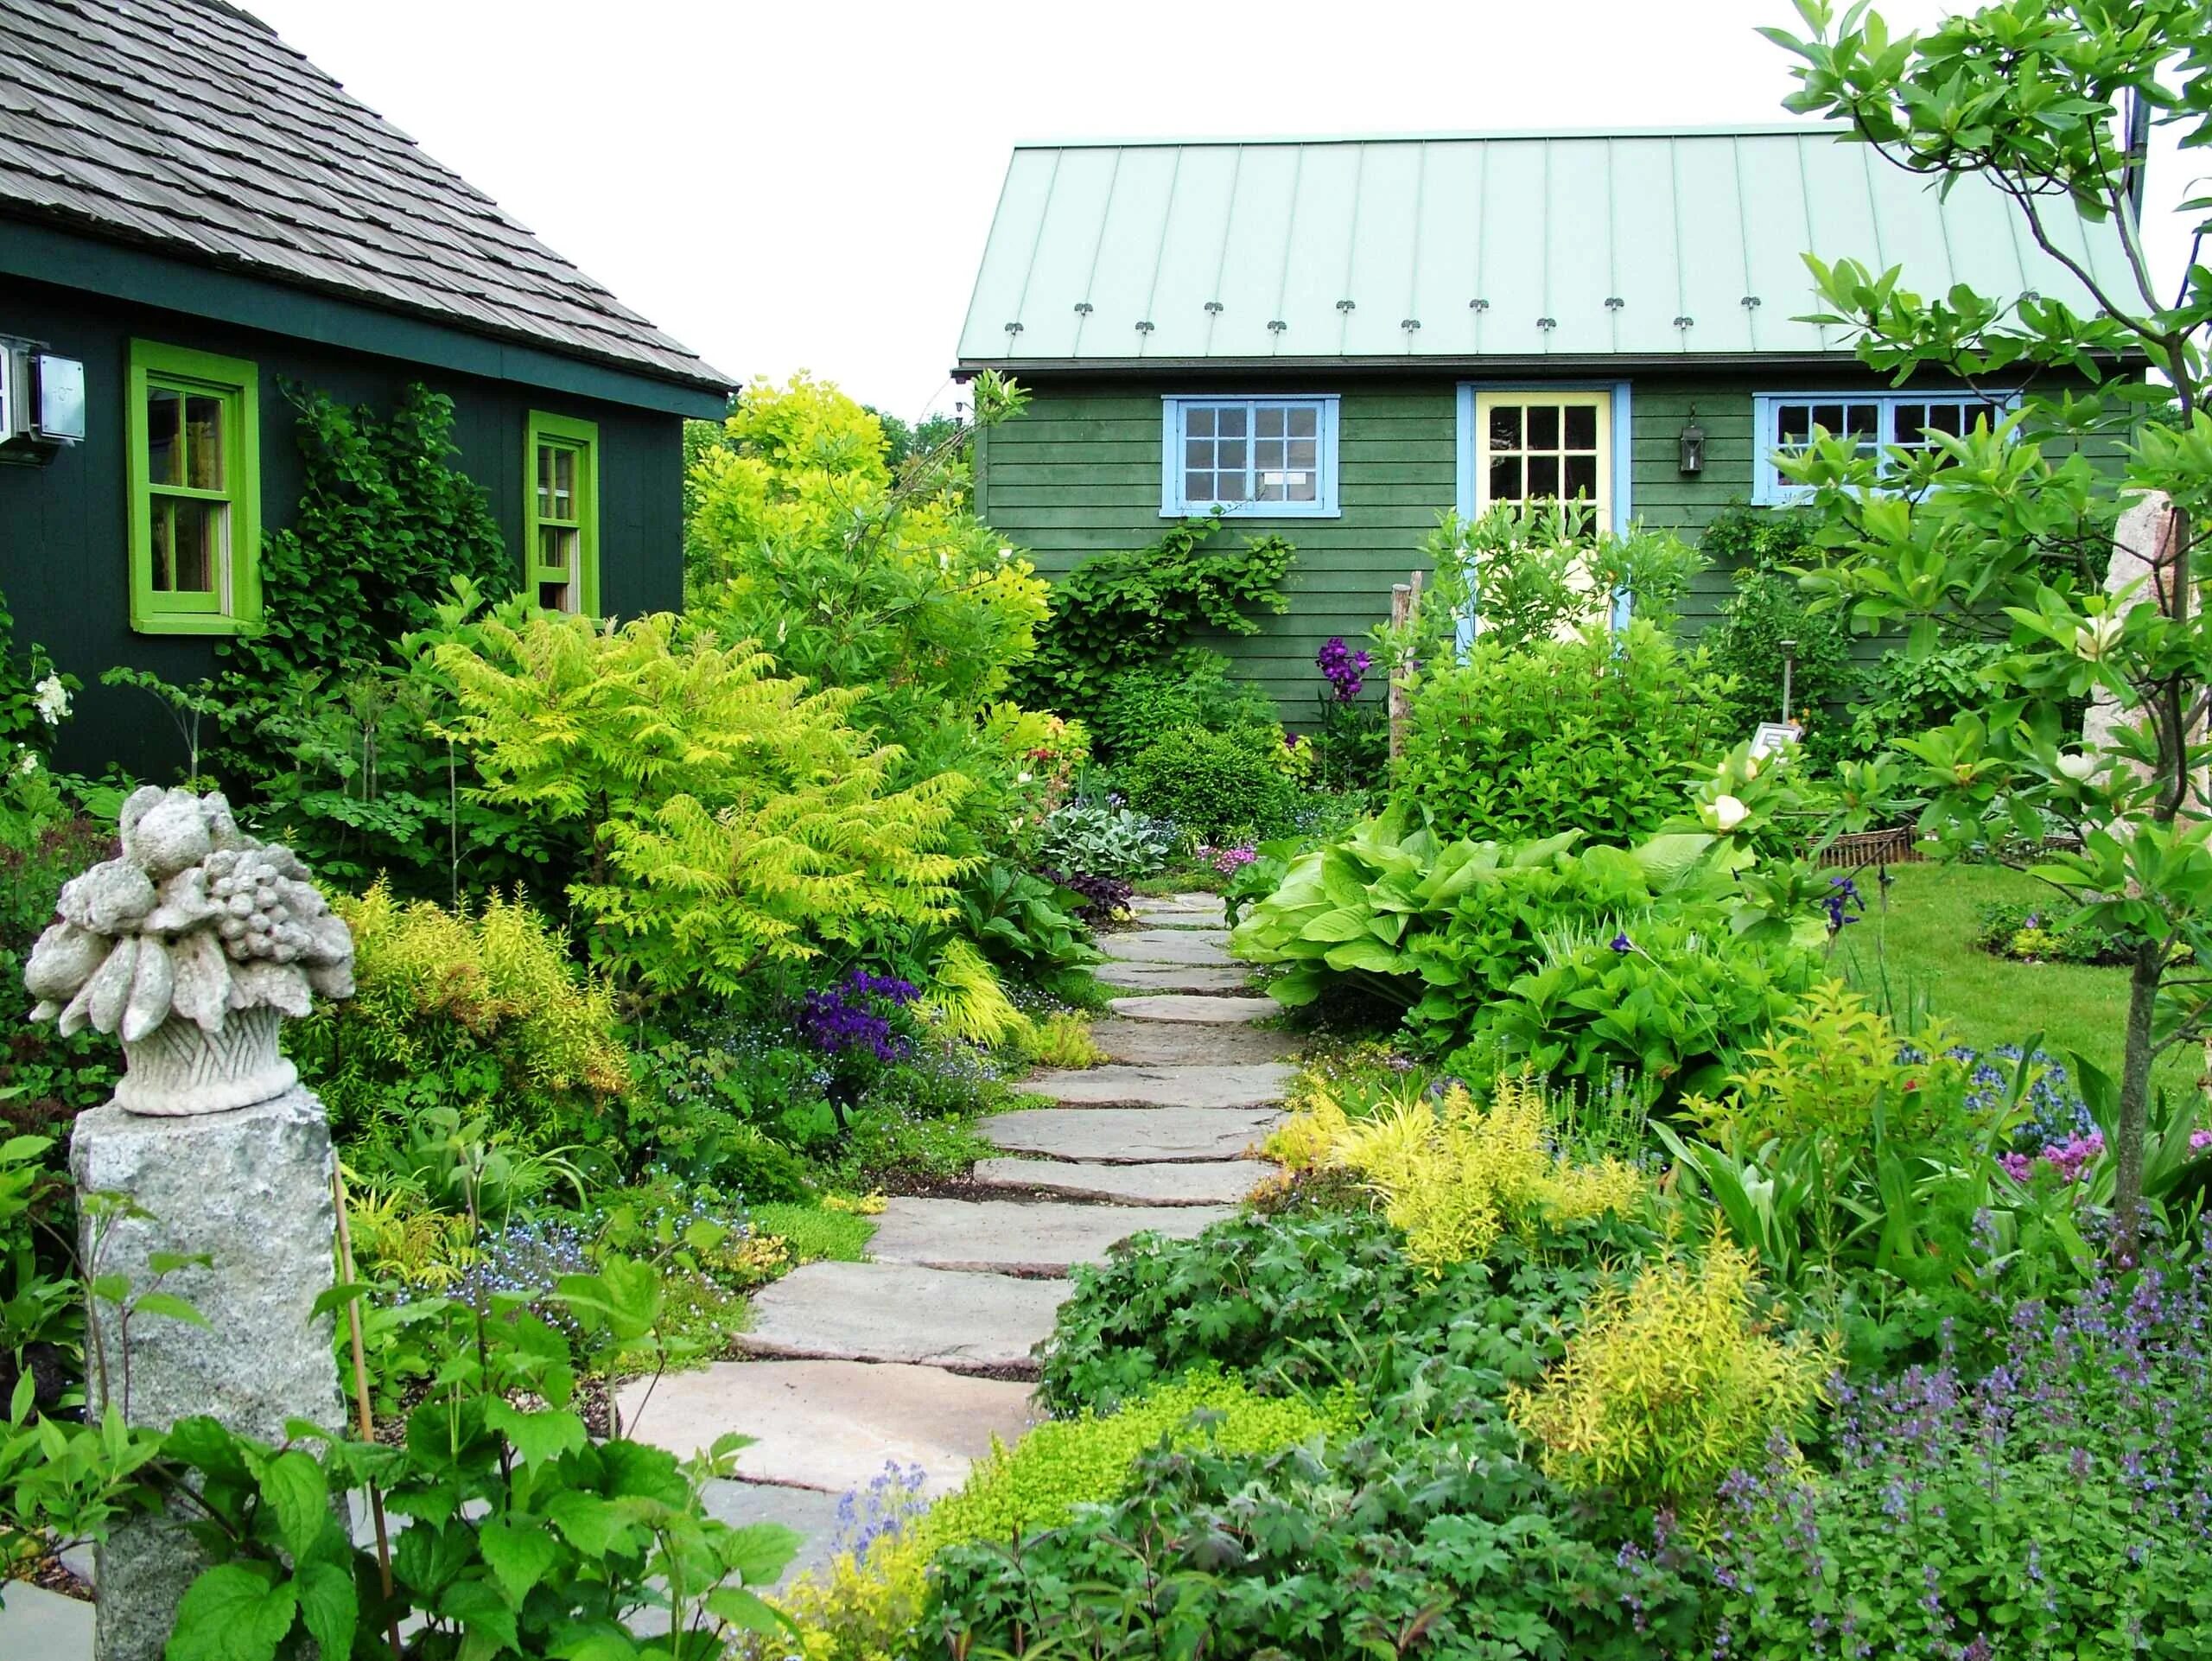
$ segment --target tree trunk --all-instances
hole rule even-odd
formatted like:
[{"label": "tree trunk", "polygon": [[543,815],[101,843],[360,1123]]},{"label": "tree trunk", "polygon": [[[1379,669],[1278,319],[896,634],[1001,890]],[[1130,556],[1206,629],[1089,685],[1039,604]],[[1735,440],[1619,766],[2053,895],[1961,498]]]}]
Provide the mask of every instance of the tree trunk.
[{"label": "tree trunk", "polygon": [[2149,940],[2139,945],[2132,970],[2118,1115],[2114,1201],[2118,1247],[2122,1257],[2130,1263],[2136,1258],[2140,1231],[2150,1083],[2153,1009],[2164,970],[2164,951],[2160,943]]}]

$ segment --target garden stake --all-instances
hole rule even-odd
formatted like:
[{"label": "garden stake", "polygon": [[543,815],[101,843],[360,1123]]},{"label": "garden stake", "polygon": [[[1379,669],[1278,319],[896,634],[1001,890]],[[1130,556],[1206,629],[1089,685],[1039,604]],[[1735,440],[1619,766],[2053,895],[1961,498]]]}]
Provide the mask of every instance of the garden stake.
[{"label": "garden stake", "polygon": [[[366,1386],[363,1336],[358,1297],[348,1297],[346,1304],[358,1429],[364,1441],[374,1441],[373,1417]],[[340,1283],[351,1287],[355,1276],[341,1167],[334,1160],[333,1188]],[[394,1593],[387,1523],[378,1487],[372,1481],[365,1486],[375,1528],[380,1586],[387,1601]],[[394,1661],[405,1661],[397,1617],[388,1624],[387,1635]]]}]

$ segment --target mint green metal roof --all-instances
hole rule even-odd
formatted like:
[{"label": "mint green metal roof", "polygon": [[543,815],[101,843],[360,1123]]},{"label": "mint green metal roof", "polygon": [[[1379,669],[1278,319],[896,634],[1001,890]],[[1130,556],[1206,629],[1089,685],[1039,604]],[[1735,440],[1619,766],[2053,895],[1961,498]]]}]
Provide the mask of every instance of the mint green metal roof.
[{"label": "mint green metal roof", "polygon": [[[2007,299],[2029,290],[2093,310],[2081,283],[2035,245],[2016,207],[1984,181],[1963,179],[1942,201],[1930,186],[1825,128],[1758,127],[1716,130],[1520,133],[1446,137],[1166,141],[1021,146],[1013,153],[958,349],[963,366],[1147,362],[1808,357],[1846,352],[1840,332],[1792,320],[1821,306],[1800,254],[1904,267],[1907,286],[1932,295],[1960,283]],[[2122,254],[2113,226],[2088,225],[2054,202],[2046,212],[2055,240],[2103,279],[2119,279]]]}]

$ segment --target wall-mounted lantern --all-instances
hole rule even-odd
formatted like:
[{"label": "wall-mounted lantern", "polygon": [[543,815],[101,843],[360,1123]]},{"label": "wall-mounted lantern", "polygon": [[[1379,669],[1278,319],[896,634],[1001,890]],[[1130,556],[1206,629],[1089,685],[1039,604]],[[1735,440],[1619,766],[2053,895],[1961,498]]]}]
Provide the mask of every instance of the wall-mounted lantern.
[{"label": "wall-mounted lantern", "polygon": [[86,432],[86,383],[82,360],[58,356],[29,341],[0,337],[0,461],[45,463],[64,448],[83,442]]},{"label": "wall-mounted lantern", "polygon": [[1678,436],[1678,461],[1681,473],[1692,475],[1701,474],[1705,457],[1706,431],[1695,420],[1693,410],[1690,420],[1681,429]]}]

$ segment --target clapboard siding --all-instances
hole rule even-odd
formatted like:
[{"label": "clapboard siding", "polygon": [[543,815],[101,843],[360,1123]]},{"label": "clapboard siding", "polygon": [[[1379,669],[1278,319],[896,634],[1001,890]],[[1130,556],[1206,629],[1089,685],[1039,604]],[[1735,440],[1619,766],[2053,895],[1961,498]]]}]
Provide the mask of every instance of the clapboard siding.
[{"label": "clapboard siding", "polygon": [[[1024,417],[982,434],[976,465],[977,502],[988,523],[1052,576],[1093,554],[1144,546],[1160,538],[1162,394],[1338,393],[1340,517],[1330,519],[1236,520],[1225,536],[1281,532],[1300,553],[1285,588],[1290,608],[1256,636],[1211,640],[1297,724],[1310,721],[1321,684],[1312,657],[1331,635],[1356,639],[1388,616],[1391,587],[1422,564],[1421,543],[1454,502],[1458,377],[1440,373],[1389,380],[1336,377],[1318,367],[1261,379],[1217,370],[1170,384],[1027,377],[1033,398]],[[1693,544],[1718,512],[1751,494],[1755,446],[1753,398],[1756,391],[1876,387],[1880,382],[1847,363],[1813,372],[1646,373],[1632,378],[1628,443],[1633,513],[1648,527],[1674,531]],[[1729,572],[1710,569],[1699,574],[1681,607],[1681,631],[1693,637],[1712,623],[1733,591]],[[1679,470],[1679,431],[1693,418],[1706,434],[1702,472],[1687,476]],[[1560,380],[1609,379],[1602,367],[1561,366]],[[1862,640],[1853,649],[1870,660],[1885,643]]]}]

